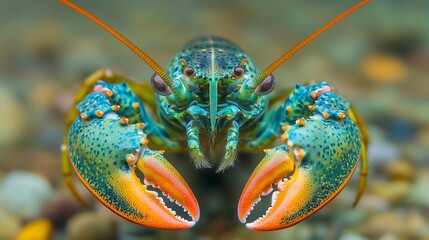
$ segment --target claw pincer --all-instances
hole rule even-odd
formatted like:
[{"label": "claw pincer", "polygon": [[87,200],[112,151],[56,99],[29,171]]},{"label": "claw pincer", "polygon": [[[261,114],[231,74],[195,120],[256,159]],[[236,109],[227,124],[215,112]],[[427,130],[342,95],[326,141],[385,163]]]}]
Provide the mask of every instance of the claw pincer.
[{"label": "claw pincer", "polygon": [[[144,226],[160,229],[185,229],[193,226],[199,217],[199,207],[194,195],[185,181],[177,171],[162,155],[159,151],[153,151],[148,148],[148,137],[145,133],[146,124],[142,124],[148,116],[145,111],[141,109],[143,105],[131,91],[126,84],[107,84],[100,81],[92,93],[87,96],[81,103],[77,105],[80,115],[71,125],[68,136],[69,156],[77,175],[87,188],[105,205],[119,215],[131,221]],[[171,209],[165,206],[164,201],[171,201],[180,206],[189,214],[188,220],[178,215]],[[157,189],[168,198],[165,200],[154,190]]]},{"label": "claw pincer", "polygon": [[255,230],[275,230],[291,226],[300,222],[324,206],[338,194],[349,180],[355,169],[359,158],[361,146],[359,129],[353,121],[345,114],[349,108],[349,104],[332,91],[326,83],[303,87],[298,85],[285,102],[279,111],[285,110],[283,132],[280,137],[284,144],[266,151],[266,156],[257,167],[249,179],[241,195],[238,207],[239,219],[244,223],[254,206],[260,199],[261,195],[265,195],[273,191],[271,205],[265,215],[253,222],[246,224],[248,228]]}]

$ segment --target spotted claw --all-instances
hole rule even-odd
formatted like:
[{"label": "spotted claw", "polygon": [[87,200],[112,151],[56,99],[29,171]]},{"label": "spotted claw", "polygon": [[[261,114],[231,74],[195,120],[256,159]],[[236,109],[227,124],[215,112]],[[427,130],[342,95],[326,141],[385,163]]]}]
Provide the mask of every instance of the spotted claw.
[{"label": "spotted claw", "polygon": [[[191,227],[199,220],[199,207],[194,195],[185,181],[177,171],[163,156],[163,151],[154,151],[148,148],[149,139],[147,133],[159,133],[156,125],[145,110],[144,105],[125,82],[116,84],[97,81],[91,92],[82,99],[76,106],[78,116],[73,122],[68,130],[65,147],[72,166],[80,180],[99,201],[114,212],[128,220],[144,226],[157,229],[174,230],[186,229]],[[159,135],[150,139],[159,140]],[[173,210],[178,210],[178,214]]]},{"label": "spotted claw", "polygon": [[255,221],[245,225],[250,229],[264,231],[276,230],[286,228],[298,223],[316,212],[336,196],[344,187],[355,170],[359,156],[361,146],[359,132],[356,125],[346,116],[343,120],[323,119],[304,119],[295,125],[287,127],[282,139],[284,144],[266,151],[266,155],[251,175],[241,195],[238,206],[238,216],[241,222],[245,223],[248,216],[262,196],[272,193],[271,205],[264,215]]}]

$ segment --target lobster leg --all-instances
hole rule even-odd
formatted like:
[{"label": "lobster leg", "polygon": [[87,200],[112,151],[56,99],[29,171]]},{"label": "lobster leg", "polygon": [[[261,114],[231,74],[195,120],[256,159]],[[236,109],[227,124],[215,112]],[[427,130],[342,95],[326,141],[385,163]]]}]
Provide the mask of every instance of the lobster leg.
[{"label": "lobster leg", "polygon": [[348,115],[349,104],[340,97],[325,83],[305,87],[297,85],[283,104],[271,117],[277,118],[278,127],[271,127],[273,135],[279,134],[282,144],[274,148],[265,150],[266,155],[249,178],[240,198],[238,208],[239,219],[244,222],[251,211],[262,195],[272,192],[271,206],[264,216],[253,222],[246,224],[248,228],[255,230],[275,230],[285,228],[298,223],[320,209],[336,196],[344,187],[355,170],[361,152],[361,135],[357,126]]},{"label": "lobster leg", "polygon": [[211,166],[210,164],[205,158],[200,149],[199,138],[199,128],[194,124],[196,124],[194,120],[192,120],[187,124],[186,128],[186,132],[188,139],[188,145],[190,153],[190,155],[195,164],[196,168],[208,168]]},{"label": "lobster leg", "polygon": [[[144,226],[160,229],[185,229],[193,226],[199,218],[199,207],[194,195],[184,180],[174,168],[162,155],[161,151],[153,151],[148,148],[149,135],[156,135],[155,142],[161,138],[169,138],[162,128],[158,127],[146,112],[142,104],[126,83],[116,84],[110,84],[100,81],[95,86],[92,93],[86,96],[77,106],[80,115],[71,125],[68,134],[68,153],[73,167],[82,183],[106,206],[119,215],[131,221]],[[183,207],[192,220],[186,220],[164,205],[163,198],[149,188],[156,188],[178,205]],[[168,139],[166,147],[174,149],[178,144]],[[137,176],[138,170],[143,176],[143,181]]]},{"label": "lobster leg", "polygon": [[353,208],[354,206],[355,208],[363,194],[366,184],[367,177],[368,173],[368,163],[366,151],[366,146],[368,145],[369,139],[369,135],[366,128],[362,118],[358,113],[352,106],[349,110],[347,115],[358,125],[361,133],[361,139],[362,143],[360,159],[361,163],[360,176],[357,195],[353,204]]},{"label": "lobster leg", "polygon": [[239,132],[239,126],[237,122],[236,121],[232,121],[230,126],[227,131],[227,138],[226,149],[223,161],[222,162],[219,166],[217,170],[217,172],[221,172],[225,170],[226,168],[231,167],[234,165],[235,158],[236,158],[238,142]]}]

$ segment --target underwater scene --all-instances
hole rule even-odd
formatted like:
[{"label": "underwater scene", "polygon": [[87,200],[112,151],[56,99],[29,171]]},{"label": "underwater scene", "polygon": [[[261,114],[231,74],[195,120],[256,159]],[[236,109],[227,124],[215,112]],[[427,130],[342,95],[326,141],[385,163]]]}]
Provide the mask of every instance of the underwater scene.
[{"label": "underwater scene", "polygon": [[[69,0],[117,30],[151,57],[161,68],[179,70],[188,84],[179,91],[168,77],[153,77],[154,70],[123,44],[93,22],[59,1],[1,0],[0,5],[0,240],[93,240],[97,239],[140,240],[176,239],[181,240],[335,239],[344,240],[429,240],[429,1],[373,0],[349,15],[312,41],[272,73],[275,78],[264,76],[248,95],[240,76],[261,71],[316,30],[357,4],[359,0],[304,1],[208,0],[159,1],[154,0],[98,1]],[[222,85],[213,85],[200,75],[206,59],[213,64],[205,69],[215,78],[214,50],[197,48],[201,55],[181,61],[185,54],[175,56],[186,43],[199,37],[224,44],[224,38],[239,46],[248,57],[236,63],[227,57],[223,58],[221,66],[233,67],[230,75],[222,73]],[[250,107],[242,114],[238,108],[224,108],[226,99],[237,99],[239,107],[269,93],[279,104],[265,105],[268,112],[289,98],[301,102],[281,105],[282,114],[296,114],[293,110],[305,103],[305,118],[291,118],[290,124],[281,117],[261,119],[240,132],[234,126],[247,116],[258,115],[258,107]],[[205,130],[192,126],[181,132],[173,131],[175,124],[157,123],[156,105],[169,109],[163,120],[180,111],[206,120]],[[184,91],[204,103],[201,108],[171,107],[173,97],[178,100]],[[135,96],[121,85],[95,84],[98,79],[120,82],[130,78]],[[356,121],[368,141],[365,145],[357,136],[357,128],[350,120]],[[328,132],[340,123],[350,123],[345,132]],[[307,163],[314,161],[315,152],[321,154],[324,163],[308,167]],[[213,114],[213,100],[219,109],[226,109],[222,119]],[[311,145],[320,144],[312,150],[294,144],[300,139]],[[75,98],[81,99],[90,92],[92,97],[76,108]],[[126,154],[116,160],[112,150],[122,149]],[[226,94],[216,100],[209,93],[216,90]],[[219,59],[230,51],[226,47],[218,49]],[[357,162],[363,147],[368,160]],[[276,144],[261,145],[266,141],[275,135]],[[197,95],[194,88],[197,83],[204,87]],[[173,58],[178,68],[166,67]],[[153,89],[167,97],[155,98]],[[223,84],[234,86],[231,95]],[[87,127],[92,121],[106,125]],[[174,139],[185,139],[179,147]],[[332,136],[321,141],[322,134]],[[353,207],[362,189],[360,201]],[[93,83],[83,84],[88,77]],[[230,126],[230,119],[239,119]]]}]

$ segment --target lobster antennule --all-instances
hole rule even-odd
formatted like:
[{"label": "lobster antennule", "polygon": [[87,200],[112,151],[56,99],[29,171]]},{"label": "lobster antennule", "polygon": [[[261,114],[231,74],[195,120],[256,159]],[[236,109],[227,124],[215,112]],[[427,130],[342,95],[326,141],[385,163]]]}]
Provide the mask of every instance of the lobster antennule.
[{"label": "lobster antennule", "polygon": [[306,45],[316,38],[321,34],[350,14],[371,1],[372,0],[364,0],[330,21],[326,24],[317,30],[300,42],[276,60],[257,76],[253,79],[249,79],[245,82],[240,90],[240,94],[246,96],[250,96],[253,92],[264,80],[266,78],[291,57],[300,50]]},{"label": "lobster antennule", "polygon": [[137,55],[145,62],[149,65],[148,66],[154,70],[156,74],[158,74],[171,89],[175,97],[179,100],[186,100],[189,94],[187,90],[183,84],[180,80],[175,80],[168,75],[166,71],[149,56],[148,55],[120,33],[101,20],[85,10],[67,0],[57,0],[60,2],[71,8],[89,19],[101,27],[125,45]]}]

